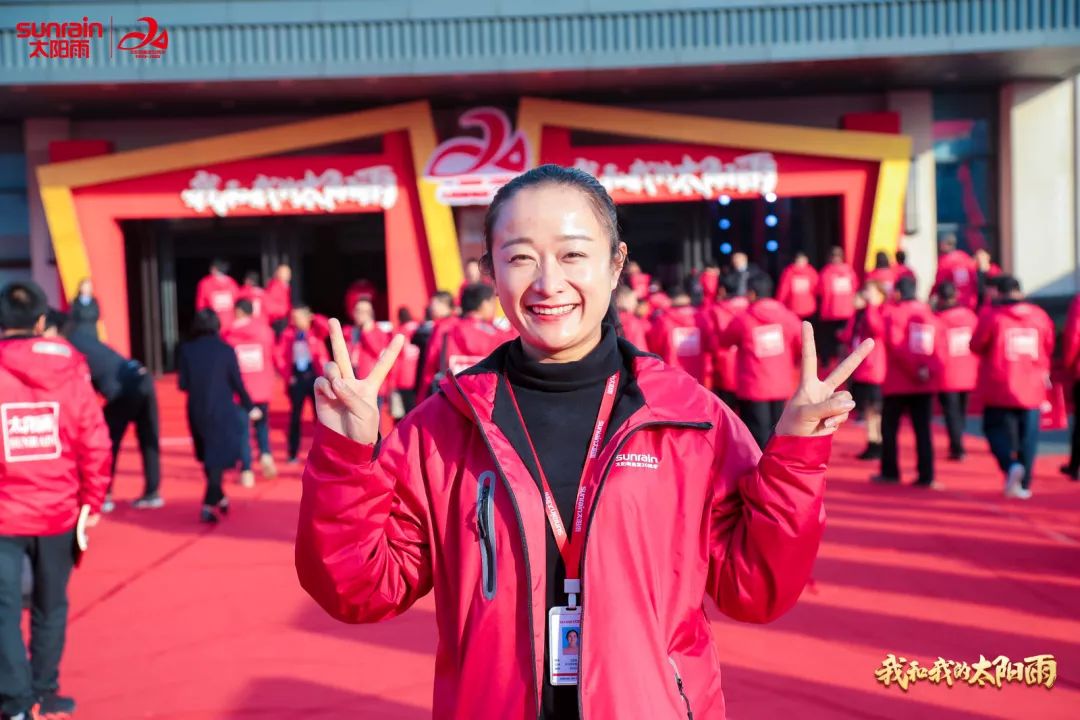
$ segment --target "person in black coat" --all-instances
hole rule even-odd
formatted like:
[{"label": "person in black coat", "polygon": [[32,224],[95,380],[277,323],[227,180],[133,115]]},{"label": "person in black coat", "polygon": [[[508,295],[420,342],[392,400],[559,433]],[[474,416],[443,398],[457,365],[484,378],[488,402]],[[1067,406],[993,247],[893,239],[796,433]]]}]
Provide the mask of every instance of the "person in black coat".
[{"label": "person in black coat", "polygon": [[[164,506],[164,501],[160,494],[160,426],[158,405],[153,377],[139,361],[126,358],[85,330],[74,329],[64,314],[51,309],[46,316],[46,334],[68,327],[68,341],[85,356],[90,372],[92,385],[105,401],[104,414],[109,430],[112,447],[111,478],[115,477],[119,449],[129,424],[134,423],[144,470],[144,493],[131,504],[136,509],[155,509]],[[112,483],[102,508],[103,512],[110,512],[115,506],[112,499]]]},{"label": "person in black coat", "polygon": [[203,465],[207,480],[207,485],[200,517],[202,522],[217,523],[220,515],[228,514],[228,500],[224,495],[222,477],[225,470],[236,465],[241,457],[241,443],[246,441],[247,424],[238,422],[238,410],[233,398],[237,396],[253,421],[261,420],[262,414],[254,405],[243,383],[235,352],[219,335],[220,321],[212,309],[204,309],[195,314],[192,329],[192,339],[181,346],[179,353],[179,388],[188,394],[187,417],[195,448],[196,457]]},{"label": "person in black coat", "polygon": [[99,338],[97,325],[101,316],[99,304],[93,293],[93,287],[92,282],[89,278],[85,278],[79,283],[77,295],[71,301],[69,312],[70,319],[66,332],[69,338],[75,333],[98,340]]}]

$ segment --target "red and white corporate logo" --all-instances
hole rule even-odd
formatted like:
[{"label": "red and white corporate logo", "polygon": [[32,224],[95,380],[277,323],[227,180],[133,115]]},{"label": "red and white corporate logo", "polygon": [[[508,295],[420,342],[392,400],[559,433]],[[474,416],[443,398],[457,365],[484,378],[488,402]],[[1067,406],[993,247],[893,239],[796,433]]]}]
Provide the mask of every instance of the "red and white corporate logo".
[{"label": "red and white corporate logo", "polygon": [[[64,59],[90,59],[92,52],[92,40],[105,38],[104,24],[84,16],[80,22],[21,22],[16,25],[16,38],[27,40],[28,58]],[[113,19],[109,19],[109,47],[111,58],[114,49],[127,52],[136,57],[146,59],[159,59],[168,48],[169,40],[167,29],[161,28],[154,17],[139,17],[139,22],[145,24],[145,32],[137,30],[126,33],[116,44]]]},{"label": "red and white corporate logo", "polygon": [[59,419],[60,405],[56,402],[37,402],[23,403],[17,402],[0,404],[0,431],[2,435],[4,451],[4,461],[8,463],[55,459],[61,456],[61,446],[59,436]]},{"label": "red and white corporate logo", "polygon": [[147,24],[146,32],[132,31],[124,35],[117,46],[118,50],[126,51],[139,58],[156,59],[161,57],[168,47],[169,39],[167,30],[159,27],[157,21],[152,17],[139,17],[139,22]]},{"label": "red and white corporate logo", "polygon": [[441,203],[452,206],[488,205],[500,187],[528,168],[528,150],[524,134],[514,130],[505,112],[495,107],[478,107],[461,114],[458,125],[462,128],[478,128],[483,137],[462,136],[451,138],[437,146],[427,164],[424,175],[428,179],[437,182],[436,197]]},{"label": "red and white corporate logo", "polygon": [[615,458],[615,463],[614,467],[618,468],[623,467],[639,468],[653,470],[657,470],[659,465],[660,460],[658,456],[646,453],[618,453]]}]

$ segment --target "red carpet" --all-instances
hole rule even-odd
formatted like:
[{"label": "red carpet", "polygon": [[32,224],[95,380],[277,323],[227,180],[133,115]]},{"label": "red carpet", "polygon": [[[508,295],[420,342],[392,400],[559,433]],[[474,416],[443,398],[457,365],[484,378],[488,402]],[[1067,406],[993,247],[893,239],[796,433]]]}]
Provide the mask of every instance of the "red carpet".
[{"label": "red carpet", "polygon": [[[859,429],[847,427],[836,442],[827,503],[829,524],[813,582],[791,614],[766,627],[716,620],[730,719],[819,718],[1076,718],[1080,714],[1080,487],[1056,475],[1059,458],[1040,457],[1031,502],[1005,502],[1000,496],[1001,479],[980,438],[970,438],[967,462],[938,464],[945,492],[871,486],[866,480],[875,467],[850,459],[859,448]],[[348,626],[332,621],[299,590],[291,564],[300,467],[283,468],[282,476],[246,491],[229,478],[234,514],[217,528],[207,529],[195,522],[203,483],[186,439],[181,401],[170,381],[161,388],[167,508],[140,514],[123,502],[140,494],[140,465],[133,443],[123,449],[117,494],[120,508],[93,533],[91,550],[72,583],[71,623],[62,675],[63,689],[79,699],[79,717],[90,719],[319,718],[428,719],[435,643],[432,603],[428,597],[403,618],[377,626]],[[877,684],[874,673],[889,651],[929,666],[939,657],[969,662],[1005,655],[1014,660],[1049,652],[1057,658],[1059,676],[1053,690],[1007,683],[1004,688],[934,685],[923,679],[906,692]],[[284,453],[285,406],[280,400],[273,405],[273,440],[279,459]]]}]

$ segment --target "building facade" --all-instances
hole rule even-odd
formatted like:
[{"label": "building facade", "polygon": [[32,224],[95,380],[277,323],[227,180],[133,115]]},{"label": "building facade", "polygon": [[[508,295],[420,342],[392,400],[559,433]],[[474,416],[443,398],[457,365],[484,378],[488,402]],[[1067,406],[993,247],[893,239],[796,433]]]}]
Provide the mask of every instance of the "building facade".
[{"label": "building facade", "polygon": [[215,255],[231,260],[234,270],[268,273],[279,260],[294,264],[297,290],[319,310],[339,315],[343,288],[360,277],[377,286],[384,316],[403,306],[419,312],[430,291],[459,285],[462,259],[481,255],[483,210],[495,189],[514,174],[544,161],[577,165],[599,176],[621,205],[621,224],[632,254],[652,273],[671,278],[742,249],[773,272],[801,249],[817,263],[837,244],[861,267],[871,267],[877,253],[905,250],[925,292],[934,274],[938,238],[953,233],[967,250],[982,247],[1052,310],[1077,292],[1080,131],[1080,3],[1075,0],[898,0],[754,2],[615,2],[495,3],[365,2],[280,3],[236,0],[213,5],[71,2],[7,3],[0,10],[0,277],[34,276],[60,304],[86,275],[95,278],[109,341],[164,369],[189,317],[195,282]]}]

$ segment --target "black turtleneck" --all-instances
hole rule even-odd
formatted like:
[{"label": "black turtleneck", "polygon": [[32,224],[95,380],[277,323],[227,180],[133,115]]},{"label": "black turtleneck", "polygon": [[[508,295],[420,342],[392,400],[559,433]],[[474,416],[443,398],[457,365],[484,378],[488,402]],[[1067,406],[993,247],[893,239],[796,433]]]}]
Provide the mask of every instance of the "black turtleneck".
[{"label": "black turtleneck", "polygon": [[[570,531],[578,485],[607,379],[616,371],[621,371],[619,395],[605,438],[626,419],[635,407],[636,389],[628,391],[627,386],[632,380],[619,348],[615,332],[607,327],[599,345],[581,360],[565,363],[541,363],[526,357],[519,340],[512,344],[507,355],[506,374],[553,494],[565,527]],[[576,686],[551,687],[548,674],[547,639],[545,649],[541,712],[542,720],[576,720],[579,716]],[[529,469],[539,489],[540,483],[532,453],[512,403],[507,396],[496,401],[493,418]],[[565,566],[549,528],[547,535],[546,566],[547,587],[546,596],[547,609],[566,602],[563,586]]]}]

